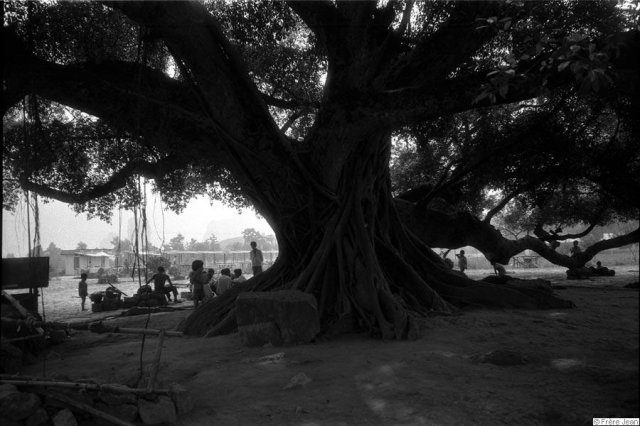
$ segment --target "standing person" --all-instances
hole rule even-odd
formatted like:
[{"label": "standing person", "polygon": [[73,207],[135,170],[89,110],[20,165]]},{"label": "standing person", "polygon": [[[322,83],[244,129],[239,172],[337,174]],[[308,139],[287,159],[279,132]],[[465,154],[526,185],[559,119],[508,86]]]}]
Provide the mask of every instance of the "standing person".
[{"label": "standing person", "polygon": [[570,250],[570,255],[571,257],[575,257],[579,255],[582,251],[579,246],[579,242],[576,240],[574,241],[573,242],[573,246]]},{"label": "standing person", "polygon": [[230,288],[231,288],[233,284],[232,282],[230,270],[229,268],[223,268],[220,273],[221,274],[217,282],[217,295],[221,295]]},{"label": "standing person", "polygon": [[81,310],[84,311],[86,310],[85,307],[86,298],[88,294],[88,285],[86,281],[88,277],[89,276],[85,273],[81,273],[81,280],[78,285],[78,290],[79,296],[81,299]]},{"label": "standing person", "polygon": [[192,270],[189,275],[190,283],[192,287],[194,306],[197,308],[200,302],[200,301],[204,300],[204,285],[206,285],[208,281],[207,279],[207,275],[204,271],[203,266],[203,260],[194,260],[192,263]]},{"label": "standing person", "polygon": [[262,272],[263,259],[263,255],[261,250],[257,249],[257,244],[254,240],[250,244],[252,249],[250,253],[250,258],[252,266],[253,275],[255,276]]},{"label": "standing person", "polygon": [[458,264],[459,268],[462,273],[467,269],[467,257],[466,259],[464,250],[460,250],[460,253],[455,255],[458,259]]}]

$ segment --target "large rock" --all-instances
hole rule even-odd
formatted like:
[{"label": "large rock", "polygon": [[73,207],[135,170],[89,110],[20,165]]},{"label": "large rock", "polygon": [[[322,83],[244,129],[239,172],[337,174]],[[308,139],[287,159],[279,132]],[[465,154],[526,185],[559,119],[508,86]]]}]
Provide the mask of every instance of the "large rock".
[{"label": "large rock", "polygon": [[1,405],[5,398],[12,394],[19,393],[21,392],[12,384],[0,384],[0,403]]},{"label": "large rock", "polygon": [[166,423],[171,424],[175,424],[177,420],[176,410],[171,399],[167,396],[160,396],[154,401],[150,401],[143,398],[139,398],[138,402],[139,416],[145,425],[153,425]]},{"label": "large rock", "polygon": [[32,414],[26,419],[25,426],[42,426],[48,424],[49,417],[45,409],[41,407]]},{"label": "large rock", "polygon": [[36,394],[21,392],[19,393],[12,393],[5,398],[0,406],[0,412],[2,416],[14,420],[20,420],[25,419],[34,413],[41,405],[41,400]]},{"label": "large rock", "polygon": [[276,345],[306,343],[314,339],[320,330],[320,325],[316,299],[313,295],[297,291],[284,290],[273,292],[251,292],[241,293],[236,300],[236,315],[239,334],[244,344],[248,346],[261,346],[268,343]]},{"label": "large rock", "polygon": [[52,418],[52,422],[53,426],[77,426],[78,424],[76,419],[72,412],[66,408],[55,414]]},{"label": "large rock", "polygon": [[8,374],[12,374],[19,373],[23,365],[23,354],[21,350],[15,346],[11,344],[7,343],[2,343],[0,346],[0,372]]}]

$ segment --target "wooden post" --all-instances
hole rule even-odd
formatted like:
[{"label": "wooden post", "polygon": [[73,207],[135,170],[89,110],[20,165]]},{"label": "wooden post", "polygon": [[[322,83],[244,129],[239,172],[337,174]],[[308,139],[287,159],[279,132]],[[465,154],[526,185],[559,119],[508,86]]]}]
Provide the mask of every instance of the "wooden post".
[{"label": "wooden post", "polygon": [[[149,393],[148,389],[136,388],[131,388],[127,386],[118,384],[104,384],[88,383],[66,382],[60,382],[45,378],[35,378],[20,376],[0,374],[0,383],[7,384],[12,384],[18,386],[51,387],[68,388],[76,390],[102,391],[118,393],[145,394]],[[168,395],[171,391],[168,389],[155,389],[152,393]]]},{"label": "wooden post", "polygon": [[164,328],[160,330],[158,345],[156,349],[155,356],[151,368],[149,379],[147,386],[147,390],[152,393],[158,373],[163,344],[165,332]]}]

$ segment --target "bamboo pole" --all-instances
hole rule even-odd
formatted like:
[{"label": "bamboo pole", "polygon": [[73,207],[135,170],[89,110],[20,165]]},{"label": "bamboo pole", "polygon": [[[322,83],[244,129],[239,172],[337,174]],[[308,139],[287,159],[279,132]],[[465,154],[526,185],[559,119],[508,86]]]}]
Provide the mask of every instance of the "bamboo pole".
[{"label": "bamboo pole", "polygon": [[45,336],[39,334],[35,334],[33,335],[32,335],[21,337],[6,339],[2,338],[1,342],[4,343],[9,343],[13,342],[20,341],[35,339],[37,338],[41,339]]},{"label": "bamboo pole", "polygon": [[[134,334],[157,335],[161,334],[159,329],[131,328],[104,325],[100,323],[100,327],[91,330],[89,326],[94,322],[65,323],[59,322],[44,322],[40,321],[30,322],[27,320],[14,319],[14,318],[1,317],[0,320],[7,323],[14,323],[18,325],[27,325],[31,324],[37,326],[44,326],[61,329],[73,328],[74,329],[87,330],[95,332],[103,333],[107,332],[111,333]],[[166,337],[182,337],[185,335],[181,332],[175,331],[165,331],[164,333]]]},{"label": "bamboo pole", "polygon": [[163,344],[165,333],[165,329],[160,329],[158,345],[157,347],[152,365],[148,384],[147,385],[147,390],[152,393],[158,373]]},{"label": "bamboo pole", "polygon": [[91,406],[85,403],[81,402],[62,394],[57,393],[49,395],[51,397],[65,403],[75,407],[88,413],[101,418],[110,422],[115,425],[120,426],[135,426],[134,424],[123,420],[110,414],[106,413]]},{"label": "bamboo pole", "polygon": [[[41,378],[33,378],[21,376],[4,375],[0,375],[0,383],[5,384],[12,384],[18,386],[51,387],[68,388],[77,390],[98,391],[103,391],[119,393],[140,394],[148,394],[149,390],[145,388],[131,388],[123,385],[115,384],[99,384],[91,383],[63,382],[55,381],[51,379]],[[169,389],[154,389],[151,393],[170,395]]]}]

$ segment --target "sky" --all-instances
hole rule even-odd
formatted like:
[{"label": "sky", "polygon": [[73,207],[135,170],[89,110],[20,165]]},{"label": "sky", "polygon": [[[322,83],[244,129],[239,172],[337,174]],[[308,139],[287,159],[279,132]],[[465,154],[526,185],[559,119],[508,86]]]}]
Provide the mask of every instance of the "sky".
[{"label": "sky", "polygon": [[[253,228],[265,235],[274,234],[265,219],[259,217],[251,210],[242,210],[240,215],[236,209],[227,207],[217,201],[212,203],[206,198],[198,198],[190,202],[180,216],[168,210],[162,211],[161,204],[157,197],[147,203],[147,231],[149,243],[159,247],[164,236],[165,243],[180,233],[189,241],[193,238],[201,242],[213,233],[219,241],[229,238],[239,237],[244,229]],[[134,228],[133,213],[122,211],[122,221],[118,220],[118,210],[114,212],[111,224],[96,218],[88,221],[86,214],[76,214],[69,205],[54,201],[47,204],[39,203],[40,241],[44,250],[53,242],[60,249],[75,249],[79,241],[87,243],[87,248],[112,248],[111,240],[118,235],[120,228],[122,239],[131,238]],[[25,204],[21,203],[14,214],[6,211],[2,211],[2,257],[6,257],[10,253],[17,257],[28,256],[28,239],[27,216]],[[33,240],[33,218],[31,214],[31,231]]]}]

